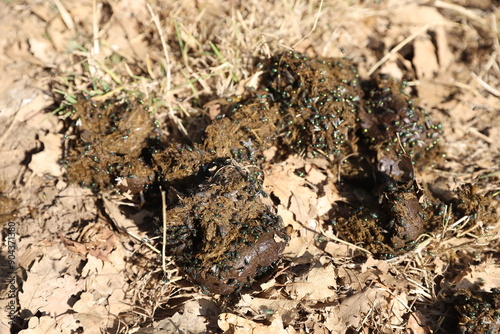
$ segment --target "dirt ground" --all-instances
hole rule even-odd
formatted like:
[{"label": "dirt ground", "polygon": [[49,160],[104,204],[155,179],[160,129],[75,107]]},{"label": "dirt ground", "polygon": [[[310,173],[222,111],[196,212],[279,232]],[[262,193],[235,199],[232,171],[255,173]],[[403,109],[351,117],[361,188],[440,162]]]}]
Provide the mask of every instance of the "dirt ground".
[{"label": "dirt ground", "polygon": [[[414,333],[500,333],[500,210],[496,210],[500,197],[500,4],[498,0],[390,1],[201,1],[85,0],[23,1],[0,1],[0,225],[2,240],[0,251],[0,333]],[[89,134],[78,130],[85,117],[69,113],[86,96],[88,108],[134,96],[145,113],[126,126],[133,127],[153,121],[147,129],[166,142],[202,143],[203,129],[211,129],[207,152],[225,139],[224,130],[208,126],[218,122],[218,115],[249,91],[263,102],[269,58],[292,49],[310,58],[347,58],[357,65],[358,77],[368,79],[382,72],[405,83],[405,92],[427,111],[433,122],[443,127],[439,142],[440,158],[425,159],[415,170],[415,187],[424,186],[438,199],[441,217],[432,229],[418,231],[411,247],[388,256],[377,252],[368,229],[353,233],[352,222],[362,221],[350,211],[344,219],[336,215],[346,207],[354,207],[363,194],[344,185],[342,160],[353,160],[353,153],[336,158],[307,154],[310,146],[302,140],[296,153],[285,154],[273,142],[263,151],[262,174],[256,174],[267,194],[272,226],[277,231],[275,214],[281,217],[288,241],[281,257],[282,246],[278,242],[260,265],[271,268],[265,272],[251,265],[256,281],[228,295],[216,294],[224,290],[207,289],[172,252],[163,254],[161,192],[159,187],[128,193],[123,178],[115,176],[98,188],[75,181],[74,163],[74,144]],[[185,219],[198,205],[185,198],[185,207],[173,210],[169,205],[184,195],[174,186],[166,189],[168,213]],[[163,163],[174,170],[193,170],[198,158],[179,150],[174,161],[165,152]],[[224,187],[224,176],[218,173],[199,186],[209,195],[216,185]],[[184,247],[178,228],[174,247]],[[148,179],[147,170],[138,168],[133,173]],[[75,174],[93,173],[91,163]],[[122,155],[138,161],[131,148]],[[386,209],[374,209],[370,219],[381,214]],[[183,159],[189,162],[187,168],[179,168]]]}]

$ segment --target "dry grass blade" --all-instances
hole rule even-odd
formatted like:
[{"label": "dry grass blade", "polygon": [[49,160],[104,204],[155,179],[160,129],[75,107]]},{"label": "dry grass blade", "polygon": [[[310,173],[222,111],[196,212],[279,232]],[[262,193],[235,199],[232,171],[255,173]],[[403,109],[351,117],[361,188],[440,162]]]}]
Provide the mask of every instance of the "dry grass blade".
[{"label": "dry grass blade", "polygon": [[[147,7],[149,11],[160,37],[162,47],[165,59],[166,81],[166,87],[165,87],[167,94],[171,89],[171,63],[167,45],[163,30],[160,22],[158,16],[154,12],[150,4],[146,3]],[[171,106],[168,107],[171,109]]]},{"label": "dry grass blade", "polygon": [[161,189],[160,188],[161,193],[162,203],[162,222],[163,226],[162,233],[162,253],[161,251],[162,259],[162,267],[164,272],[168,271],[167,270],[166,265],[166,240],[167,220],[166,205],[167,207],[166,200],[166,192]]},{"label": "dry grass blade", "polygon": [[318,21],[320,16],[324,1],[325,0],[320,0],[320,1],[317,13],[314,21],[313,26],[309,32],[305,35],[298,41],[292,46],[292,49],[296,48],[296,47],[313,33],[317,26]]},{"label": "dry grass blade", "polygon": [[434,1],[433,5],[439,8],[451,10],[456,12],[479,23],[483,28],[486,27],[486,22],[484,19],[473,12],[459,5],[438,0]]},{"label": "dry grass blade", "polygon": [[60,0],[54,0],[54,2],[64,22],[69,30],[74,31],[75,29],[75,25],[73,20],[70,14],[66,9]]},{"label": "dry grass blade", "polygon": [[493,95],[497,97],[500,97],[500,90],[497,89],[493,87],[487,83],[473,72],[471,72],[472,77],[486,90]]}]

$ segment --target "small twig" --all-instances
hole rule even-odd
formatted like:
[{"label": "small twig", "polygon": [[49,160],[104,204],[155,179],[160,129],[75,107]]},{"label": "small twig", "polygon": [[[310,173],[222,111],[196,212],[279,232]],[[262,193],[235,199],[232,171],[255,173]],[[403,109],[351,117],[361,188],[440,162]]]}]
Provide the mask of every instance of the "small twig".
[{"label": "small twig", "polygon": [[493,144],[493,140],[489,137],[485,135],[480,132],[475,128],[472,127],[468,129],[468,133],[469,133],[482,140],[491,145]]},{"label": "small twig", "polygon": [[479,77],[473,72],[471,72],[472,77],[486,90],[490,93],[498,97],[500,97],[500,90],[497,89],[493,87],[487,83]]},{"label": "small twig", "polygon": [[497,25],[496,16],[495,15],[491,15],[491,24],[492,34],[494,45],[496,52],[496,58],[499,63],[500,63],[500,43],[498,35],[498,29]]},{"label": "small twig", "polygon": [[55,4],[60,14],[63,21],[68,28],[69,30],[74,31],[75,27],[75,26],[70,14],[69,13],[65,8],[61,2],[60,0],[54,0],[54,4]]},{"label": "small twig", "polygon": [[[408,277],[406,277],[406,281],[407,279],[408,281],[416,286],[422,290],[418,291],[418,293],[419,293],[430,299],[432,298],[432,295],[425,290],[429,290],[428,289],[414,280]],[[387,290],[388,292],[392,294],[392,293]],[[407,308],[406,304],[405,307],[406,308]],[[417,292],[416,290],[415,292]]]},{"label": "small twig", "polygon": [[145,241],[145,240],[134,233],[125,229],[121,228],[121,229],[125,231],[129,236],[138,241],[142,244],[146,246],[156,253],[160,253],[161,252],[148,242]]},{"label": "small twig", "polygon": [[486,24],[485,20],[476,14],[471,11],[466,9],[462,6],[442,1],[438,0],[434,2],[434,6],[439,8],[451,10],[456,12],[477,22],[482,26],[486,26]]},{"label": "small twig", "polygon": [[374,65],[370,69],[368,72],[368,76],[370,76],[384,63],[394,54],[396,53],[411,41],[414,39],[429,28],[430,24],[426,24],[418,30],[401,42],[397,45],[388,53]]},{"label": "small twig", "polygon": [[353,244],[338,238],[334,236],[327,235],[325,231],[321,228],[320,227],[320,231],[322,235],[332,240],[352,247],[368,254],[372,255],[373,254],[369,251],[361,247],[357,246]]},{"label": "small twig", "polygon": [[165,273],[166,271],[166,255],[165,257],[166,249],[166,229],[167,221],[166,223],[167,218],[166,213],[166,192],[160,188],[161,192],[162,202],[162,218],[163,222],[162,247],[162,268]]}]

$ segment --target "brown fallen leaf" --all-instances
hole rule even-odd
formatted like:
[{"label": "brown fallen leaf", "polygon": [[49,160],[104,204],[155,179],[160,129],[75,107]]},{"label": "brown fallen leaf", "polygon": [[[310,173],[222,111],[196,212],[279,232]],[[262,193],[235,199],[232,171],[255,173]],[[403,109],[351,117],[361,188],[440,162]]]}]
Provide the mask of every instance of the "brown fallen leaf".
[{"label": "brown fallen leaf", "polygon": [[301,277],[300,277],[292,283],[288,285],[286,289],[292,298],[298,300],[302,300],[321,301],[337,297],[336,291],[337,285],[336,281],[337,275],[334,266],[330,263],[325,266],[318,266],[313,268]]},{"label": "brown fallen leaf", "polygon": [[429,334],[430,332],[427,322],[426,318],[424,316],[419,310],[412,312],[409,317],[408,320],[406,327],[406,333],[409,334]]},{"label": "brown fallen leaf", "polygon": [[348,327],[351,326],[357,328],[360,324],[366,314],[375,308],[388,305],[386,298],[390,295],[385,291],[372,287],[368,287],[360,292],[346,298],[342,302],[339,306],[338,316]]},{"label": "brown fallen leaf", "polygon": [[64,258],[58,259],[53,259],[48,256],[44,256],[39,261],[34,263],[27,273],[27,278],[22,285],[22,290],[19,294],[19,303],[23,309],[28,309],[34,314],[40,311],[51,315],[63,313],[70,309],[68,302],[72,295],[76,295],[83,289],[84,281],[78,281],[72,276],[62,274],[66,269]]},{"label": "brown fallen leaf", "polygon": [[298,306],[300,302],[299,300],[280,299],[271,299],[254,297],[248,294],[244,294],[237,305],[241,314],[251,314],[255,316],[264,316],[267,318],[275,315],[279,315],[285,325],[290,324],[298,315]]},{"label": "brown fallen leaf", "polygon": [[469,267],[470,270],[463,276],[461,280],[457,282],[456,289],[469,289],[474,287],[475,284],[480,285],[482,290],[489,292],[492,288],[496,288],[500,287],[500,266],[492,260],[491,260],[478,264],[480,265],[473,265]]},{"label": "brown fallen leaf", "polygon": [[205,314],[204,304],[214,304],[205,299],[191,300],[185,303],[183,313],[177,312],[171,317],[161,320],[154,326],[157,331],[161,331],[167,333],[183,333],[202,334],[207,332],[207,320],[204,316]]},{"label": "brown fallen leaf", "polygon": [[56,327],[57,321],[53,318],[49,316],[43,316],[39,318],[37,317],[31,317],[28,323],[28,328],[20,331],[19,334],[59,334],[63,332]]},{"label": "brown fallen leaf", "polygon": [[274,319],[269,326],[264,325],[238,316],[233,314],[227,313],[223,313],[219,315],[218,327],[224,331],[230,331],[234,334],[245,334],[249,333],[254,334],[289,334],[283,327],[283,323],[279,317]]},{"label": "brown fallen leaf", "polygon": [[63,173],[61,166],[58,162],[60,158],[61,152],[62,135],[50,133],[40,138],[40,139],[44,146],[44,150],[43,151],[33,155],[32,159],[28,166],[34,173],[40,177],[42,177],[47,174],[57,177],[62,175]]},{"label": "brown fallen leaf", "polygon": [[421,38],[414,41],[414,52],[413,63],[417,73],[418,78],[421,80],[431,80],[435,78],[439,70],[439,65],[436,50],[430,38],[425,39]]},{"label": "brown fallen leaf", "polygon": [[114,232],[105,225],[97,223],[88,225],[82,232],[81,238],[82,242],[75,241],[61,235],[59,235],[59,238],[68,249],[80,255],[85,258],[89,254],[104,261],[109,261],[108,256],[117,246],[118,243]]},{"label": "brown fallen leaf", "polygon": [[72,316],[80,323],[83,328],[85,333],[94,334],[101,334],[100,328],[106,328],[110,320],[110,316],[108,315],[108,311],[102,304],[101,306],[102,301],[94,299],[94,296],[89,292],[85,292],[80,295],[80,300],[75,303],[73,309],[76,313]]},{"label": "brown fallen leaf", "polygon": [[78,254],[79,255],[83,258],[85,258],[89,252],[87,248],[84,244],[74,241],[68,238],[61,235],[58,235],[59,238],[66,247],[71,251]]}]

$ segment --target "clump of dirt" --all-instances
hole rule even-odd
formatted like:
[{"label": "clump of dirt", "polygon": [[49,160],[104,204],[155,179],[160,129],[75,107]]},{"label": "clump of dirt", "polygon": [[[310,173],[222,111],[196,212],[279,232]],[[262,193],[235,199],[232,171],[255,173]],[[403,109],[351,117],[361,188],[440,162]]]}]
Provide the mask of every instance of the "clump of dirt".
[{"label": "clump of dirt", "polygon": [[173,255],[192,280],[213,293],[228,294],[251,284],[252,280],[279,258],[287,238],[273,208],[262,203],[262,184],[265,149],[276,145],[280,153],[274,159],[278,161],[295,152],[308,158],[323,154],[334,164],[341,163],[345,172],[338,186],[342,191],[358,194],[350,203],[330,212],[330,220],[339,236],[352,243],[360,244],[377,254],[390,255],[411,249],[420,235],[433,230],[442,219],[440,202],[416,178],[414,169],[436,163],[441,151],[436,150],[441,129],[404,91],[404,84],[383,76],[361,81],[353,63],[344,59],[317,59],[289,51],[272,58],[266,75],[261,83],[262,90],[248,92],[242,97],[229,98],[211,124],[206,127],[203,141],[188,146],[169,138],[168,143],[158,135],[158,127],[144,105],[137,100],[116,100],[100,103],[87,99],[70,108],[75,140],[67,160],[69,179],[94,189],[109,188],[135,193],[162,185],[180,200],[168,209],[167,242]]}]

